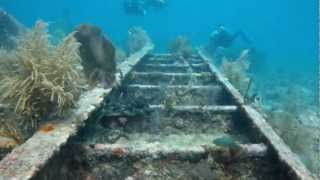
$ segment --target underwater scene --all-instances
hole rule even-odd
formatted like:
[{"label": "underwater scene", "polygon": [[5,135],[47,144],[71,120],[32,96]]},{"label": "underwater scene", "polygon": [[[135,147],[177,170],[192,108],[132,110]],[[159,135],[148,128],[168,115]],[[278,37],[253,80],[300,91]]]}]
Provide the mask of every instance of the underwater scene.
[{"label": "underwater scene", "polygon": [[0,0],[0,180],[20,179],[71,180],[237,180],[320,180],[320,76],[318,60],[319,4],[316,0],[270,0],[266,1],[214,0],[67,0],[46,1],[42,0]]}]

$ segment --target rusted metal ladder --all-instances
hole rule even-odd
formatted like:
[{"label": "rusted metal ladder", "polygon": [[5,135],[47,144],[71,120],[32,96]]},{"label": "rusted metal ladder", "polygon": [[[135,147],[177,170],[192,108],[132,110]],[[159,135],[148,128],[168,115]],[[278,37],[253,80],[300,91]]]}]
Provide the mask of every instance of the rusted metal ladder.
[{"label": "rusted metal ladder", "polygon": [[[132,119],[120,108],[109,111],[101,120],[110,132],[115,131],[119,138],[110,140],[107,135],[95,133],[82,144],[82,148],[85,155],[96,164],[110,163],[113,158],[150,159],[157,160],[161,159],[178,160],[203,159],[210,153],[218,156],[219,152],[212,143],[213,139],[227,135],[235,136],[239,142],[243,140],[247,143],[266,143],[272,158],[277,160],[273,164],[279,166],[281,173],[285,174],[285,178],[307,180],[314,178],[299,159],[274,131],[261,114],[250,106],[245,104],[242,96],[216,68],[200,50],[199,54],[186,59],[167,54],[149,55],[143,58],[125,80],[121,92],[114,93],[105,106],[106,110],[116,104],[124,104],[136,100],[143,101],[151,112],[151,116]],[[116,128],[114,122],[123,124]],[[127,130],[124,126],[129,127],[139,127]],[[235,124],[233,128],[228,127],[230,123]],[[245,131],[237,130],[244,127]],[[119,134],[125,134],[123,139]],[[167,139],[174,139],[174,143]]]},{"label": "rusted metal ladder", "polygon": [[[120,72],[117,76],[120,88],[106,89],[95,89],[89,92],[81,99],[79,108],[70,119],[59,124],[54,131],[48,134],[36,133],[29,141],[17,148],[0,162],[0,179],[40,179],[44,178],[51,179],[63,176],[58,169],[67,160],[62,158],[69,158],[66,147],[76,148],[87,162],[95,165],[112,163],[112,161],[132,160],[147,159],[154,161],[162,159],[184,161],[196,160],[208,158],[208,154],[215,156],[220,153],[213,141],[219,137],[230,136],[243,143],[264,143],[268,148],[268,153],[285,176],[291,179],[312,180],[312,176],[299,159],[273,130],[260,113],[245,103],[242,96],[201,52],[187,59],[179,58],[169,54],[146,55],[154,46],[149,46],[134,55],[126,62],[120,66]],[[146,109],[150,112],[148,117],[131,117],[125,113],[125,109],[115,109],[107,110],[116,103],[126,108],[125,103],[134,101],[139,100],[139,103],[134,104],[136,109]],[[92,131],[89,126],[93,122],[105,127],[101,132],[96,128],[91,135],[77,139],[88,131]],[[100,118],[90,121],[90,117],[99,114]],[[115,135],[116,134],[118,138],[109,139]],[[237,129],[243,126],[245,130]],[[85,132],[79,134],[80,129]]]}]

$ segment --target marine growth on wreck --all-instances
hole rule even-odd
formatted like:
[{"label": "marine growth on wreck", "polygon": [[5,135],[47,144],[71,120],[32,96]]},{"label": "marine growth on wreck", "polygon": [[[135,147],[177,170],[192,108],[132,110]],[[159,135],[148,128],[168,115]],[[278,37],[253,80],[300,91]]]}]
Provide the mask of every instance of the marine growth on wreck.
[{"label": "marine growth on wreck", "polygon": [[59,0],[53,2],[36,0],[28,1],[0,1],[0,179],[97,179],[150,180],[165,179],[198,180],[253,179],[257,180],[276,179],[320,179],[320,122],[316,91],[317,81],[317,27],[314,22],[317,17],[317,3],[282,0],[234,2],[204,0],[200,1],[140,0],[103,1],[88,2],[71,0],[67,2]]}]

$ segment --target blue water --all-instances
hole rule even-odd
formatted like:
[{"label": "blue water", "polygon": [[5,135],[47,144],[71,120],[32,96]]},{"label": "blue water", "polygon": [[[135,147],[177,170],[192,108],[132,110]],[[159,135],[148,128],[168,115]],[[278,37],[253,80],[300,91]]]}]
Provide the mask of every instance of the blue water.
[{"label": "blue water", "polygon": [[[147,15],[143,17],[132,16],[128,15],[123,11],[122,0],[94,0],[90,1],[82,0],[57,0],[53,1],[35,0],[2,0],[0,5],[13,15],[20,21],[28,26],[32,26],[37,19],[42,19],[50,23],[54,23],[64,18],[66,13],[69,15],[69,23],[74,27],[84,22],[94,24],[102,28],[117,46],[123,45],[125,41],[128,28],[136,25],[141,26],[148,32],[156,46],[156,51],[161,52],[166,52],[169,41],[180,35],[185,35],[197,46],[204,45],[208,40],[210,34],[218,24],[222,24],[231,31],[243,30],[253,42],[251,46],[257,49],[264,54],[266,67],[259,68],[259,72],[261,76],[268,74],[267,69],[271,69],[276,72],[285,72],[287,77],[293,77],[290,81],[294,84],[303,84],[306,79],[310,81],[307,88],[311,91],[315,93],[316,81],[317,37],[317,0],[271,0],[265,1],[249,0],[243,1],[237,0],[220,0],[222,1],[206,0],[197,1],[191,0],[168,0],[169,4],[165,9],[148,11]],[[270,79],[267,75],[266,80]]]},{"label": "blue water", "polygon": [[76,25],[85,22],[89,22],[97,25],[104,29],[115,43],[121,43],[129,27],[135,25],[143,26],[148,32],[157,46],[158,50],[165,50],[169,40],[181,34],[188,36],[191,40],[197,44],[205,43],[212,30],[219,24],[223,24],[231,30],[235,31],[240,29],[246,32],[254,42],[254,46],[266,52],[270,60],[274,64],[278,64],[286,66],[296,66],[306,71],[308,66],[313,68],[316,60],[317,46],[317,0],[270,0],[266,1],[248,0],[244,1],[236,0],[202,0],[198,1],[190,0],[169,0],[169,6],[163,10],[148,12],[147,16],[143,17],[134,17],[126,15],[123,11],[122,6],[122,0],[94,0],[90,1],[82,0],[57,0],[53,1],[35,0],[9,0],[3,2],[2,6],[24,23],[30,26],[39,18],[52,22],[56,21],[66,10],[70,12],[71,24]]},{"label": "blue water", "polygon": [[[265,55],[265,60],[269,68],[282,72],[288,72],[290,76],[304,76],[304,79],[310,79],[315,83],[309,83],[316,85],[317,34],[318,30],[317,25],[317,0],[270,0],[266,1],[248,0],[244,1],[236,0],[223,0],[219,1],[207,0],[196,1],[192,0],[169,0],[169,4],[165,9],[149,11],[145,17],[129,16],[123,11],[122,0],[94,0],[90,1],[80,0],[57,0],[53,1],[35,0],[2,0],[0,5],[24,24],[32,26],[37,19],[41,19],[53,23],[63,18],[66,11],[69,15],[71,25],[76,26],[85,22],[95,24],[102,28],[115,44],[120,46],[124,43],[127,33],[128,28],[135,25],[142,26],[149,34],[156,45],[156,51],[161,52],[165,52],[169,41],[180,35],[185,35],[197,46],[205,44],[208,40],[209,35],[217,25],[222,24],[232,31],[243,30],[253,42],[251,46],[255,47]],[[263,67],[258,73],[265,74]],[[299,83],[298,80],[293,79],[293,83]],[[314,85],[311,90],[315,92]]]}]

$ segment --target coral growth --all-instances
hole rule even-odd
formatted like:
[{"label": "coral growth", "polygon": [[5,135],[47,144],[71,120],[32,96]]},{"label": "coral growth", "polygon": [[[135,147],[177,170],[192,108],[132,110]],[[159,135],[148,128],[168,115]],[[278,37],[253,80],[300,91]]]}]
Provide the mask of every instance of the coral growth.
[{"label": "coral growth", "polygon": [[180,36],[178,37],[170,43],[169,47],[169,51],[174,55],[181,56],[185,58],[187,58],[191,56],[194,52],[194,48],[193,48],[191,43],[190,42],[187,38],[183,36]]},{"label": "coral growth", "polygon": [[1,123],[0,132],[0,137],[5,138],[7,138],[7,140],[3,142],[2,141],[1,139],[0,144],[0,149],[2,148],[6,148],[10,149],[15,147],[22,143],[24,138],[23,139],[22,134],[18,128],[15,124],[12,124],[15,122],[10,122],[3,120],[1,120],[0,123]]},{"label": "coral growth", "polygon": [[246,96],[247,95],[251,85],[251,79],[248,73],[248,71],[250,67],[250,63],[248,60],[249,52],[251,51],[247,50],[244,50],[241,54],[239,58],[233,61],[226,58],[223,59],[222,64],[220,68],[222,72],[228,79],[233,86],[237,89],[238,89],[241,94]]},{"label": "coral growth", "polygon": [[13,51],[9,51],[5,49],[0,49],[0,79],[2,79],[9,74],[13,73],[16,68],[17,60],[16,53]]},{"label": "coral growth", "polygon": [[133,27],[128,30],[128,37],[127,42],[128,50],[130,54],[134,53],[138,51],[147,45],[151,43],[152,43],[150,38],[149,37],[147,33],[143,28],[139,27]]},{"label": "coral growth", "polygon": [[78,50],[80,44],[76,41],[72,34],[66,37],[59,45],[55,46],[51,45],[48,40],[47,24],[39,20],[30,32],[26,33],[20,41],[15,52],[15,63],[11,64],[13,71],[4,73],[0,83],[1,96],[3,101],[15,107],[15,111],[20,114],[33,123],[35,128],[39,121],[49,116],[51,113],[60,114],[60,115],[74,105],[80,94],[82,85],[80,62],[81,60]]},{"label": "coral growth", "polygon": [[115,79],[116,66],[115,57],[115,49],[110,40],[109,40],[103,35],[101,30],[97,27],[92,25],[86,24],[82,24],[77,28],[77,32],[75,34],[76,39],[81,43],[80,53],[85,74],[90,84],[94,86],[99,83],[103,83],[104,86],[107,87],[112,85]]},{"label": "coral growth", "polygon": [[311,113],[307,111],[308,105],[301,103],[301,99],[306,99],[302,93],[298,92],[296,88],[291,87],[278,101],[281,103],[277,109],[271,110],[267,112],[268,116],[269,116],[268,121],[274,128],[279,135],[292,150],[299,155],[301,159],[307,166],[313,172],[317,171],[320,167],[320,163],[317,158],[319,151],[319,141],[320,133],[316,127],[307,126],[308,120],[307,120]]},{"label": "coral growth", "polygon": [[[2,105],[0,103],[0,149],[11,149],[22,143],[25,139],[27,135],[21,130],[29,128],[20,123],[22,118],[18,115],[14,113],[12,108],[8,107],[8,105]],[[0,155],[1,157],[1,152]]]}]

